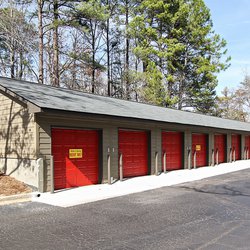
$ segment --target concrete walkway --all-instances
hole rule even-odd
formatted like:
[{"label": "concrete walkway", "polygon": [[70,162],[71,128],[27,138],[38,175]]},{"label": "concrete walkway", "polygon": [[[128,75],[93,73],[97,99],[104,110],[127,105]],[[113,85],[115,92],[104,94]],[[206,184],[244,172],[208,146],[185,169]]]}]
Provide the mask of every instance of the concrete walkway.
[{"label": "concrete walkway", "polygon": [[56,206],[64,207],[68,207],[92,202],[105,199],[117,197],[134,193],[141,192],[145,191],[192,181],[199,180],[210,177],[224,174],[245,169],[250,168],[250,160],[243,160],[232,163],[224,163],[214,167],[204,167],[196,169],[188,170],[182,170],[172,171],[165,174],[163,173],[158,176],[150,175],[152,176],[147,176],[132,178],[122,181],[123,182],[118,181],[111,185],[105,184],[94,185],[58,191],[52,194],[48,193],[43,193],[38,197],[33,197],[32,201],[44,203]]}]

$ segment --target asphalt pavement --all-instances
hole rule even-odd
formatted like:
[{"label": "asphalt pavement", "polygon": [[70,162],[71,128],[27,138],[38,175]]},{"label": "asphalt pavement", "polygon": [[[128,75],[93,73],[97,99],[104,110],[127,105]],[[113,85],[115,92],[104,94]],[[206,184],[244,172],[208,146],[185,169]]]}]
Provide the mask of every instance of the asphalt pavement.
[{"label": "asphalt pavement", "polygon": [[35,202],[19,203],[0,207],[0,249],[92,249],[165,249],[217,249],[250,249],[249,237],[250,233],[250,169],[247,169],[231,173],[192,182],[147,191],[65,208]]}]

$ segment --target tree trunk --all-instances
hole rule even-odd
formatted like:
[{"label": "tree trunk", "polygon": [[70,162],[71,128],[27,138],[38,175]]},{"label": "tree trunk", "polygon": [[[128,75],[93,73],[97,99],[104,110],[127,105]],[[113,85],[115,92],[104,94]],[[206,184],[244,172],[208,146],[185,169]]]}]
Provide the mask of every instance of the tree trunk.
[{"label": "tree trunk", "polygon": [[94,85],[95,77],[95,72],[93,69],[92,74],[92,86],[91,93],[93,93],[94,95],[95,91],[95,83]]},{"label": "tree trunk", "polygon": [[44,83],[43,62],[43,49],[44,51],[43,44],[43,16],[42,18],[43,12],[43,4],[44,4],[43,0],[38,0],[38,20],[39,38],[39,74],[38,81],[41,85],[42,84]]},{"label": "tree trunk", "polygon": [[13,48],[11,48],[10,55],[10,70],[11,78],[15,78],[15,52]]},{"label": "tree trunk", "polygon": [[58,31],[59,11],[59,7],[58,0],[54,0],[53,6],[54,10],[53,15],[54,13],[54,19],[53,36],[53,74],[53,86],[59,87],[59,59],[58,42]]},{"label": "tree trunk", "polygon": [[[109,32],[109,23],[110,21],[108,17],[107,21],[106,26],[107,24],[106,31],[106,40],[107,56],[107,76],[108,92],[108,96],[111,96],[111,87],[110,70],[110,49]],[[109,0],[107,0],[107,6],[109,6]]]},{"label": "tree trunk", "polygon": [[72,81],[71,86],[72,89],[76,89],[80,86],[77,85],[77,79],[76,75],[77,69],[76,70],[77,65],[76,64],[76,60],[74,60],[72,67],[71,73],[72,77]]},{"label": "tree trunk", "polygon": [[52,32],[51,30],[47,32],[46,39],[47,41],[45,46],[44,44],[44,52],[46,52],[46,54],[43,54],[47,57],[46,58],[44,61],[46,65],[45,64],[46,70],[44,72],[44,80],[48,82],[52,85],[53,85],[54,74],[53,73],[53,48],[50,46],[53,41],[53,30]]},{"label": "tree trunk", "polygon": [[[77,71],[77,67],[76,60],[74,59],[71,69],[71,80],[72,80],[70,84],[70,88],[75,89],[79,87],[77,84],[77,77],[76,75]],[[78,53],[77,52],[77,38],[74,39],[73,48],[74,54]]]},{"label": "tree trunk", "polygon": [[91,87],[91,92],[94,93],[95,93],[95,54],[93,51],[92,58],[92,72]]},{"label": "tree trunk", "polygon": [[188,59],[188,51],[186,50],[185,52],[184,67],[181,73],[180,78],[179,84],[178,99],[179,99],[178,104],[178,109],[181,110],[183,109],[183,105],[185,105],[185,103],[184,96],[187,83],[185,79],[185,72],[187,67]]},{"label": "tree trunk", "polygon": [[143,62],[143,72],[145,73],[147,69],[148,65],[147,62]]},{"label": "tree trunk", "polygon": [[[129,72],[129,39],[126,33],[125,50],[125,77],[126,93],[126,99],[129,100],[129,74],[128,76]],[[128,3],[129,5],[129,0],[126,0],[126,4],[125,8],[126,8],[125,20],[126,32],[127,32],[129,21],[129,8]]]},{"label": "tree trunk", "polygon": [[96,41],[95,36],[96,28],[96,24],[91,23],[92,29],[91,34],[92,32],[92,70],[91,74],[92,72],[91,81],[91,92],[94,93],[95,93],[95,73],[96,69],[95,64],[95,53]]},{"label": "tree trunk", "polygon": [[[11,38],[10,51],[10,72],[11,78],[15,78],[15,42],[13,38]],[[10,14],[11,20],[13,17],[13,10],[11,7]],[[14,31],[11,31],[11,35],[12,33]]]},{"label": "tree trunk", "polygon": [[23,61],[24,63],[23,53],[21,52],[19,53],[20,63],[20,68],[18,74],[18,78],[21,80],[23,76],[24,70],[24,66]]}]

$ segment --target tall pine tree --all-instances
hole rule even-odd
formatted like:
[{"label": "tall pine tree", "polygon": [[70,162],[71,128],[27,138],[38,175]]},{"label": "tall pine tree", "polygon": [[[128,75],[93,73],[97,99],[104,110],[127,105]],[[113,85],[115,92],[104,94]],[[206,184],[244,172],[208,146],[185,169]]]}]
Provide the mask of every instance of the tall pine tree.
[{"label": "tall pine tree", "polygon": [[[159,1],[153,0],[143,0],[140,6],[140,14],[132,20],[130,27],[130,34],[138,39],[138,44],[133,52],[143,61],[143,70],[147,72],[149,62],[153,62],[162,75],[163,90],[166,94],[165,105],[180,109],[193,108],[204,113],[210,113],[210,108],[214,105],[215,97],[215,88],[217,84],[216,73],[227,68],[227,61],[221,63],[221,58],[227,52],[223,50],[226,44],[226,42],[213,32],[210,12],[202,0],[192,0],[188,1],[182,0],[164,0]],[[149,84],[146,84],[145,89],[153,87]]]}]

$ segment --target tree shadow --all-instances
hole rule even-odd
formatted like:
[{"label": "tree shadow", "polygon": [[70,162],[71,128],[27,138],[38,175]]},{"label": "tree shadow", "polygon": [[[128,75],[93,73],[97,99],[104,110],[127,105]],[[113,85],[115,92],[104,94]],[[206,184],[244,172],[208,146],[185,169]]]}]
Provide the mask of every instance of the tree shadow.
[{"label": "tree shadow", "polygon": [[[26,106],[19,102],[17,102],[12,99],[8,108],[8,113],[4,117],[4,121],[1,128],[0,133],[0,140],[4,142],[4,152],[0,156],[3,160],[2,172],[5,174],[11,175],[19,169],[22,164],[25,169],[31,167],[31,159],[34,158],[35,150],[34,151],[35,144],[34,138],[35,134],[31,129],[30,124],[32,121],[33,115],[29,114]],[[15,167],[8,172],[8,159],[16,159],[17,162]],[[16,105],[20,105],[19,106],[17,110]],[[34,169],[31,170],[34,171]]]}]

